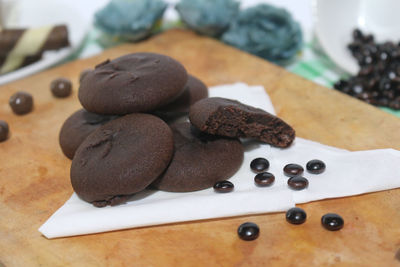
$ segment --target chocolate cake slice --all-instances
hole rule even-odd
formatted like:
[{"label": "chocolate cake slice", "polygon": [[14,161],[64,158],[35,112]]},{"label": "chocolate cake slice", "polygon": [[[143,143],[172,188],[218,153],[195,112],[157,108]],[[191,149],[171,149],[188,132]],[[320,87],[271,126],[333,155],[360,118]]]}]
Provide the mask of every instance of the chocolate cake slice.
[{"label": "chocolate cake slice", "polygon": [[281,119],[261,109],[255,108],[233,100],[216,97],[200,100],[191,106],[189,116],[191,123],[201,131],[211,134],[229,137],[244,138],[254,138],[258,140],[275,146],[284,148],[289,146],[293,141],[295,137],[295,132],[293,128]]}]

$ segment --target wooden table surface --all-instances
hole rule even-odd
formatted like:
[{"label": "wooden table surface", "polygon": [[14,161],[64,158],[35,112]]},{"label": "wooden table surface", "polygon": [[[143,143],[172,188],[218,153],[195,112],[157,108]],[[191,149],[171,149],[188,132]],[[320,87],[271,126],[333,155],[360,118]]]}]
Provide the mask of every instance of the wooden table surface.
[{"label": "wooden table surface", "polygon": [[[295,128],[298,136],[330,145],[353,150],[388,148],[400,149],[400,120],[373,107],[334,91],[320,86],[288,72],[263,60],[224,45],[214,40],[181,30],[173,30],[137,44],[128,44],[113,48],[95,57],[72,62],[0,87],[0,119],[6,120],[10,124],[11,135],[8,141],[0,143],[0,266],[268,266],[400,266],[400,189],[392,190],[352,197],[314,202],[300,206],[307,211],[308,217],[306,224],[298,226],[287,223],[283,213],[249,216],[165,225],[83,236],[48,240],[36,230],[71,196],[72,190],[69,179],[70,161],[62,155],[58,142],[58,132],[64,120],[81,106],[77,100],[78,78],[80,72],[108,58],[112,59],[128,53],[143,51],[163,53],[171,56],[182,62],[189,72],[197,76],[210,86],[224,83],[243,82],[253,85],[263,85],[269,94],[278,114]],[[17,90],[25,90],[32,93],[35,103],[34,112],[24,116],[13,115],[8,105],[8,98]],[[49,83],[57,77],[66,77],[74,82],[74,94],[66,99],[56,99],[50,94]],[[335,212],[341,214],[345,221],[345,227],[337,232],[331,232],[323,229],[320,224],[320,217],[327,212]],[[259,238],[251,243],[239,239],[236,232],[239,225],[247,221],[258,223],[261,231]]]}]

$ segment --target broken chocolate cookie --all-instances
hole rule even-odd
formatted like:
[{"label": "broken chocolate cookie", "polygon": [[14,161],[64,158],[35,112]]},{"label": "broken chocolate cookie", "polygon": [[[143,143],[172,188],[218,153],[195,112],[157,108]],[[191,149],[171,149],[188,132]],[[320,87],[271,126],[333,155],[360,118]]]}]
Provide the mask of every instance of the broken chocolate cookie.
[{"label": "broken chocolate cookie", "polygon": [[275,146],[284,148],[289,146],[293,141],[295,137],[295,133],[294,129],[281,119],[261,109],[249,106],[234,100],[216,97],[200,100],[191,106],[189,116],[191,123],[201,131],[209,134],[239,138],[253,138],[258,140]]}]

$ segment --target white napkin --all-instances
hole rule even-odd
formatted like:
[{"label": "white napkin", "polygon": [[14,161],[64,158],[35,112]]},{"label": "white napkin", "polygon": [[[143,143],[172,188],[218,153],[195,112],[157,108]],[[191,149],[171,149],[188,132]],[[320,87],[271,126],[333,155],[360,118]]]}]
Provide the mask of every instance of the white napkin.
[{"label": "white napkin", "polygon": [[[243,163],[240,169],[230,180],[235,186],[234,192],[222,194],[216,193],[211,189],[187,193],[173,193],[147,190],[136,195],[132,200],[125,204],[113,207],[97,208],[79,199],[75,194],[40,227],[39,231],[48,238],[52,238],[79,235],[145,226],[196,220],[281,211],[285,211],[296,204],[327,198],[342,197],[400,187],[400,152],[392,149],[387,149],[353,152],[324,145],[297,137],[292,146],[286,149],[280,149],[256,142],[245,141],[245,154]],[[261,108],[275,114],[271,101],[262,86],[251,86],[241,83],[217,86],[210,89],[210,96],[218,96],[238,100],[243,103]],[[287,183],[288,178],[283,175],[283,167],[289,163],[297,163],[303,166],[311,159],[319,159],[324,161],[327,167],[324,173],[316,175],[305,172],[304,176],[309,180],[309,188],[299,191],[294,191],[288,188]],[[251,161],[258,157],[266,157],[270,162],[270,167],[268,171],[274,174],[276,178],[275,182],[271,187],[263,188],[254,186],[254,176],[249,167]]]}]

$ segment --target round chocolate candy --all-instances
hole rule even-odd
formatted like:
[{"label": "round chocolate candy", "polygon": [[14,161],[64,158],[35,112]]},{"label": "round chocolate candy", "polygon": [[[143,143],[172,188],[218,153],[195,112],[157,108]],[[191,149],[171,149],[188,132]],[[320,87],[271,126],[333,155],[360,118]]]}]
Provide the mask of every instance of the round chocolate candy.
[{"label": "round chocolate candy", "polygon": [[400,249],[398,249],[395,255],[395,260],[396,258],[399,262],[400,260]]},{"label": "round chocolate candy", "polygon": [[289,209],[286,213],[286,221],[292,224],[301,224],[305,222],[307,217],[306,213],[303,209],[296,207]]},{"label": "round chocolate candy", "polygon": [[257,238],[258,238],[260,230],[257,224],[251,222],[247,222],[242,224],[241,224],[238,229],[238,234],[241,239],[247,241],[251,241],[256,239]]},{"label": "round chocolate candy", "polygon": [[311,160],[306,164],[306,168],[308,172],[315,174],[319,174],[325,171],[326,167],[325,163],[323,161],[316,159],[312,160]]},{"label": "round chocolate candy", "polygon": [[9,132],[9,127],[7,122],[3,120],[0,120],[0,142],[2,142],[6,140],[7,140]]},{"label": "round chocolate candy", "polygon": [[252,161],[250,164],[250,168],[255,172],[261,172],[267,170],[269,168],[270,164],[268,160],[264,158],[257,158],[253,160]]},{"label": "round chocolate candy", "polygon": [[273,184],[275,180],[275,176],[272,174],[268,172],[264,172],[257,174],[254,179],[256,185],[262,187],[264,187],[269,186]]},{"label": "round chocolate candy", "polygon": [[287,182],[289,187],[294,190],[300,190],[304,189],[309,186],[308,185],[309,183],[307,179],[301,176],[293,176],[295,177],[291,177]]},{"label": "round chocolate candy", "polygon": [[9,100],[9,104],[12,110],[15,114],[20,115],[26,114],[32,111],[33,107],[33,99],[31,94],[27,93],[28,92],[19,91],[12,95]]},{"label": "round chocolate candy", "polygon": [[374,42],[374,38],[371,34],[365,35],[358,29],[353,30],[353,40],[348,46],[349,50],[360,66],[360,70],[357,75],[351,77],[347,80],[342,80],[334,84],[335,89],[373,105],[384,106],[394,109],[400,109],[400,100],[398,92],[400,72],[398,71],[400,60],[400,47],[391,41],[380,43]]},{"label": "round chocolate candy", "polygon": [[321,217],[321,222],[324,228],[331,231],[335,231],[339,230],[344,227],[344,222],[343,218],[339,215],[334,213],[328,213]]},{"label": "round chocolate candy", "polygon": [[215,184],[213,187],[216,192],[223,193],[227,193],[233,191],[234,187],[233,183],[232,183],[229,181],[223,180],[225,181],[220,181],[216,183]]},{"label": "round chocolate candy", "polygon": [[304,172],[304,170],[302,166],[298,164],[293,164],[293,163],[291,164],[287,164],[284,168],[283,170],[285,175],[291,177],[295,176],[300,175]]},{"label": "round chocolate candy", "polygon": [[57,78],[51,82],[50,88],[53,95],[58,98],[62,98],[67,97],[71,94],[72,90],[72,85],[71,81],[65,78]]}]

